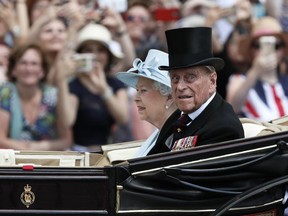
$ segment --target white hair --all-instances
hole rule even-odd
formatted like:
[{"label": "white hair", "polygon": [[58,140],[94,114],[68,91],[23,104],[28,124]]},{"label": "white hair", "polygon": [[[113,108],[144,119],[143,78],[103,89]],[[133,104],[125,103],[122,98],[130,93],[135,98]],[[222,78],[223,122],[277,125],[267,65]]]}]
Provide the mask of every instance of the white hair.
[{"label": "white hair", "polygon": [[214,67],[212,66],[204,66],[211,72],[215,72],[216,71]]},{"label": "white hair", "polygon": [[168,87],[168,86],[156,81],[154,81],[153,85],[154,89],[159,91],[163,96],[166,96],[171,95],[172,91],[171,87]]}]

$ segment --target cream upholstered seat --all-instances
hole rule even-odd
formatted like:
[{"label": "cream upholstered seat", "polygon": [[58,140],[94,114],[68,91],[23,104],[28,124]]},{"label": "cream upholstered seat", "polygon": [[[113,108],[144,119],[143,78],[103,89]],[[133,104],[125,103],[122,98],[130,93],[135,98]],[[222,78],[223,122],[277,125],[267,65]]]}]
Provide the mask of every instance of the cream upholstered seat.
[{"label": "cream upholstered seat", "polygon": [[284,124],[278,124],[278,121],[270,121],[273,123],[265,122],[260,122],[252,119],[246,118],[240,118],[244,131],[245,138],[253,137],[256,136],[267,135],[273,133],[281,132],[284,131],[288,131],[288,126]]}]

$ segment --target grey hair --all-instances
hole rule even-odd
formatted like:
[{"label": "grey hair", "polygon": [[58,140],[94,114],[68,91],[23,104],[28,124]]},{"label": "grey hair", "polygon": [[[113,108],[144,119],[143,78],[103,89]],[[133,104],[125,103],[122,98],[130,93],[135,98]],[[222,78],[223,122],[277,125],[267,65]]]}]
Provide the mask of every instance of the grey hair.
[{"label": "grey hair", "polygon": [[159,91],[163,96],[167,96],[172,94],[172,90],[171,87],[169,87],[159,82],[155,81],[154,81],[153,85],[154,89]]},{"label": "grey hair", "polygon": [[209,70],[209,72],[216,72],[215,68],[212,66],[203,66]]}]

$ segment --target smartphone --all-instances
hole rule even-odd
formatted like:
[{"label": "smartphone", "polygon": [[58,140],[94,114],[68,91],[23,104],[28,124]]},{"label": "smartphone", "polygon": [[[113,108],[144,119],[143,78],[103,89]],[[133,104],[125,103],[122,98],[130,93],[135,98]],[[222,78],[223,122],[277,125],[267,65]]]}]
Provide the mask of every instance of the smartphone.
[{"label": "smartphone", "polygon": [[276,37],[272,36],[263,36],[259,38],[259,43],[260,49],[262,53],[267,54],[274,53],[275,51],[276,39],[277,41]]},{"label": "smartphone", "polygon": [[81,54],[74,54],[72,57],[76,64],[76,72],[91,72],[93,68],[95,60],[95,55],[91,53],[85,53]]},{"label": "smartphone", "polygon": [[179,8],[158,8],[153,11],[154,20],[155,19],[156,21],[160,21],[167,22],[176,21],[180,19],[180,12]]},{"label": "smartphone", "polygon": [[99,8],[105,9],[106,8],[110,8],[117,12],[122,13],[126,12],[128,8],[128,0],[98,0],[98,4]]}]

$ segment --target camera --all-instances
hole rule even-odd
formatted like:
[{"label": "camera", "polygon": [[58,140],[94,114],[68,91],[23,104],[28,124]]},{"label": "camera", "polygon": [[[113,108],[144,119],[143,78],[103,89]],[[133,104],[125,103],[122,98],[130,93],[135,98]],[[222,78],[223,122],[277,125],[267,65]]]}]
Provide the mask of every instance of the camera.
[{"label": "camera", "polygon": [[126,0],[98,0],[99,9],[100,8],[104,9],[106,8],[110,8],[119,13],[123,13],[127,11],[128,5],[128,1]]},{"label": "camera", "polygon": [[82,54],[74,54],[72,57],[73,60],[76,64],[76,71],[79,72],[91,72],[93,68],[95,59],[97,57],[94,54],[90,53],[84,53]]},{"label": "camera", "polygon": [[275,52],[276,38],[277,37],[271,36],[263,36],[259,38],[259,43],[261,52],[265,54],[269,54]]}]

